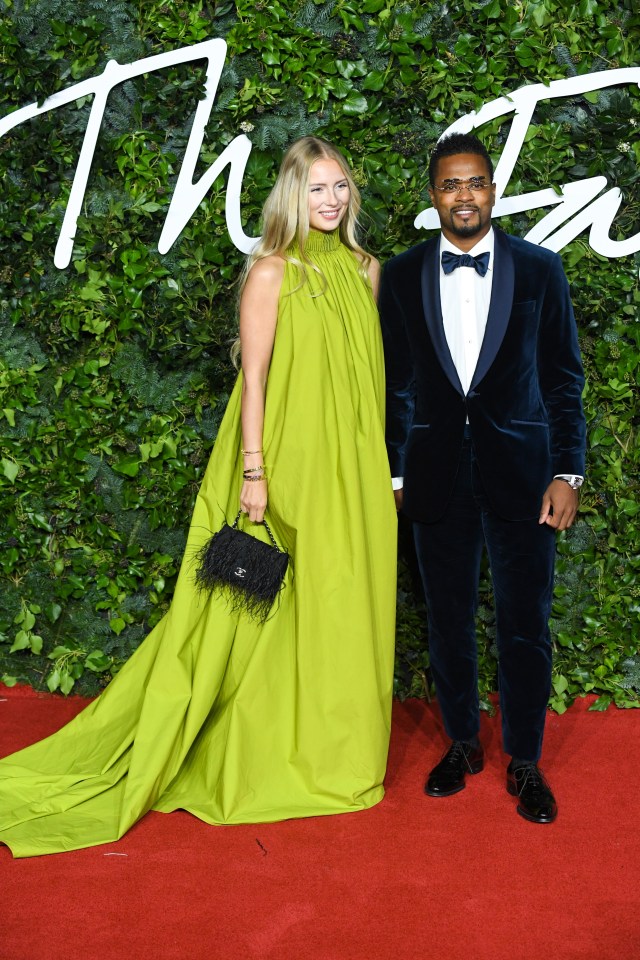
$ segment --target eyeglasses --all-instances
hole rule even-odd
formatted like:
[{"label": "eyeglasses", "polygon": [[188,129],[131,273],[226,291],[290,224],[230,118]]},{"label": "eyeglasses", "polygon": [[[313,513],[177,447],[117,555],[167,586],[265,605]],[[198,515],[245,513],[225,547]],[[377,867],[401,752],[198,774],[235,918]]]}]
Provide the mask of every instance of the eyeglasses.
[{"label": "eyeglasses", "polygon": [[435,189],[447,193],[453,193],[457,194],[463,190],[469,190],[473,192],[478,192],[486,189],[491,185],[483,178],[477,177],[473,177],[467,180],[462,180],[454,179],[445,181],[442,186],[435,185]]}]

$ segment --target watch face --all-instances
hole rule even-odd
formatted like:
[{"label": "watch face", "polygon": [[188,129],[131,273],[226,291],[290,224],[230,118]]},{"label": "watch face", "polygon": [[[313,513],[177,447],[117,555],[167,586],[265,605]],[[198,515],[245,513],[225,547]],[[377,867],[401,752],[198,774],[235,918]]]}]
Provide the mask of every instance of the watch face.
[{"label": "watch face", "polygon": [[561,479],[568,484],[571,488],[575,490],[580,488],[582,484],[584,478],[577,476],[560,475],[558,479]]}]

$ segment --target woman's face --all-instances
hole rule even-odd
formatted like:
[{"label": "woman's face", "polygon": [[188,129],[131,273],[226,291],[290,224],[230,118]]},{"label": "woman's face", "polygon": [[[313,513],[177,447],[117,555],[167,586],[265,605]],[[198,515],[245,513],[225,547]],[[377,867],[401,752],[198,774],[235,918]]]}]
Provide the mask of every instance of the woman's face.
[{"label": "woman's face", "polygon": [[309,199],[309,226],[322,231],[330,231],[336,228],[344,217],[348,207],[350,196],[350,191],[348,182],[341,167],[335,159],[319,159],[312,164],[310,172]]}]

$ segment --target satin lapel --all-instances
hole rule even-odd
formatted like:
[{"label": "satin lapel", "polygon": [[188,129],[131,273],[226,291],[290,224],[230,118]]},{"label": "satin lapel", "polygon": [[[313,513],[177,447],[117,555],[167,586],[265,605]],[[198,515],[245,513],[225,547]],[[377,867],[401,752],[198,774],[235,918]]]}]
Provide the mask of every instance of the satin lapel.
[{"label": "satin lapel", "polygon": [[495,239],[492,290],[486,328],[477,364],[469,389],[472,390],[484,377],[494,361],[505,335],[512,309],[515,275],[513,257],[509,243],[505,234],[495,229]]},{"label": "satin lapel", "polygon": [[433,239],[425,251],[422,268],[422,275],[421,279],[423,304],[426,322],[437,357],[446,375],[456,390],[462,394],[463,390],[448,346],[444,330],[440,297],[440,246],[439,237]]}]

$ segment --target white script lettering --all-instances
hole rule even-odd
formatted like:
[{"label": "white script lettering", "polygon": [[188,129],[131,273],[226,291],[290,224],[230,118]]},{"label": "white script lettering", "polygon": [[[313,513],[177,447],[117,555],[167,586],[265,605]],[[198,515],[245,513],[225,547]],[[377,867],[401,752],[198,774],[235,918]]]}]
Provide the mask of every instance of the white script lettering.
[{"label": "white script lettering", "polygon": [[159,253],[167,253],[213,183],[228,163],[230,167],[225,210],[228,231],[233,244],[244,253],[249,253],[257,240],[244,235],[240,211],[240,196],[243,177],[252,145],[246,136],[240,135],[232,141],[197,183],[193,183],[193,175],[225,60],[227,46],[223,39],[213,39],[185,48],[156,55],[125,65],[110,60],[101,75],[79,83],[47,98],[41,106],[33,103],[0,119],[0,137],[18,125],[36,116],[89,95],[94,97],[76,170],[54,256],[54,264],[61,269],[69,265],[71,259],[78,219],[86,191],[90,170],[108,97],[113,87],[134,77],[180,63],[201,59],[207,59],[205,97],[198,104],[181,168],[158,245]]},{"label": "white script lettering", "polygon": [[[205,96],[197,105],[190,135],[158,245],[159,252],[164,255],[171,248],[216,179],[229,166],[225,211],[228,233],[236,248],[248,254],[258,240],[243,233],[240,203],[243,177],[253,144],[244,134],[235,138],[196,183],[193,178],[226,56],[226,42],[217,38],[122,65],[110,60],[101,75],[78,83],[47,98],[40,107],[35,102],[0,119],[0,137],[31,118],[90,95],[94,97],[54,257],[54,264],[62,270],[71,262],[75,235],[108,96],[115,86],[134,77],[183,62],[203,59],[207,61]],[[615,85],[640,84],[640,68],[634,67],[593,73],[542,84],[528,85],[488,103],[451,124],[442,136],[452,132],[469,132],[488,122],[514,113],[510,133],[495,172],[496,200],[492,216],[497,217],[553,205],[555,209],[537,223],[525,238],[557,252],[588,228],[590,244],[596,252],[611,259],[640,251],[640,234],[617,242],[608,235],[623,198],[618,186],[602,193],[608,182],[601,176],[562,185],[560,194],[550,188],[507,198],[503,196],[520,153],[538,101],[574,96]],[[435,209],[423,210],[414,221],[415,228],[438,229],[439,223]]]}]

